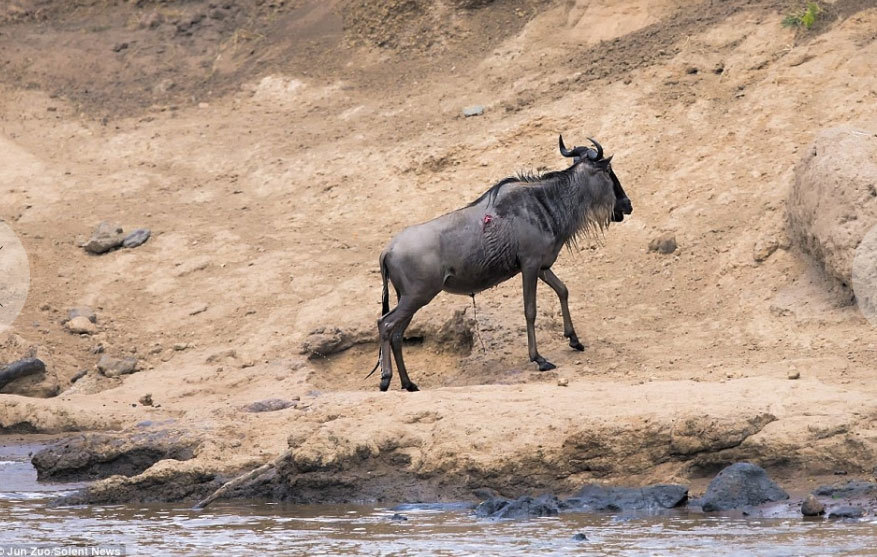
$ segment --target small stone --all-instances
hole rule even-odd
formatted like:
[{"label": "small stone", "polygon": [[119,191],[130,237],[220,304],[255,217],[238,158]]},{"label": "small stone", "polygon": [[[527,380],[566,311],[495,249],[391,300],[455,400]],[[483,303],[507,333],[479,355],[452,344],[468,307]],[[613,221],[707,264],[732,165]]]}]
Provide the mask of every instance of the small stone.
[{"label": "small stone", "polygon": [[78,334],[86,334],[90,335],[97,332],[97,328],[86,316],[78,316],[66,322],[65,326],[71,333]]},{"label": "small stone", "polygon": [[183,351],[189,348],[190,345],[187,343],[175,343],[173,347],[174,351]]},{"label": "small stone", "polygon": [[117,225],[107,222],[101,222],[96,228],[87,243],[83,246],[86,251],[95,254],[101,254],[121,246],[124,240],[123,229]]},{"label": "small stone", "polygon": [[98,370],[106,377],[117,377],[121,375],[134,373],[137,369],[137,359],[132,357],[120,358],[115,358],[104,354],[100,359],[97,365]]},{"label": "small stone", "polygon": [[407,521],[408,519],[406,516],[399,513],[394,513],[390,519],[390,520],[395,521]]},{"label": "small stone", "polygon": [[699,70],[698,69],[698,68],[694,66],[690,66],[686,68],[686,73],[690,75],[697,74]]},{"label": "small stone", "polygon": [[811,494],[809,494],[802,504],[801,511],[803,516],[817,516],[825,514],[825,507],[823,503],[819,501],[816,497]]},{"label": "small stone", "polygon": [[864,510],[862,507],[854,506],[842,506],[832,509],[829,513],[828,517],[833,519],[844,518],[853,519],[862,518],[864,515]]},{"label": "small stone", "polygon": [[121,43],[116,43],[112,48],[113,52],[117,52],[117,53],[128,48],[130,43],[126,42],[119,42]]},{"label": "small stone", "polygon": [[800,372],[797,370],[789,370],[787,375],[789,380],[796,380],[800,378]]},{"label": "small stone", "polygon": [[153,401],[152,397],[150,393],[146,393],[148,394],[143,395],[138,401],[141,405],[146,406],[153,406]]},{"label": "small stone", "polygon": [[88,371],[86,370],[81,370],[72,376],[70,380],[71,384],[75,383],[77,381],[82,378],[86,375]]},{"label": "small stone", "polygon": [[463,117],[469,117],[482,115],[484,112],[484,107],[481,105],[472,105],[474,106],[465,107],[462,111]]},{"label": "small stone", "polygon": [[192,316],[197,315],[204,312],[208,309],[209,305],[202,303],[192,306],[189,310],[189,315]]},{"label": "small stone", "polygon": [[761,238],[756,243],[753,249],[753,258],[755,262],[762,262],[768,259],[779,247],[779,243],[776,239],[770,238]]},{"label": "small stone", "polygon": [[582,533],[577,533],[571,538],[575,541],[588,541],[586,534]]},{"label": "small stone", "polygon": [[96,323],[97,320],[96,315],[93,309],[89,307],[85,306],[79,306],[72,308],[68,309],[67,316],[68,321],[80,316],[86,317],[91,323]]},{"label": "small stone", "polygon": [[569,382],[568,378],[562,377],[557,380],[557,385],[563,387],[564,387],[568,386]]},{"label": "small stone", "polygon": [[295,403],[291,401],[280,399],[265,399],[267,400],[258,401],[243,407],[246,412],[254,413],[271,412],[280,410],[295,406]]},{"label": "small stone", "polygon": [[132,248],[137,247],[145,243],[151,237],[151,232],[149,229],[141,228],[133,231],[126,236],[123,241],[123,247],[128,248]]},{"label": "small stone", "polygon": [[648,246],[649,251],[664,254],[672,254],[677,248],[677,242],[674,234],[669,232],[662,234],[651,240]]}]

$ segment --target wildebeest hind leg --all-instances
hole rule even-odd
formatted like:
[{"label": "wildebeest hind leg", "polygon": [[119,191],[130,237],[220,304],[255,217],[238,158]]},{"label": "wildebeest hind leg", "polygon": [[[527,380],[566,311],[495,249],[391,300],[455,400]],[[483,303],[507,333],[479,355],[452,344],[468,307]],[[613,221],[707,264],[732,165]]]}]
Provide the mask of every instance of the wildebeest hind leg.
[{"label": "wildebeest hind leg", "polygon": [[585,347],[579,340],[573,326],[568,305],[568,290],[564,283],[549,269],[545,269],[540,272],[539,277],[554,290],[559,299],[563,318],[564,336],[569,339],[569,345],[576,350],[583,351]]},{"label": "wildebeest hind leg", "polygon": [[403,359],[402,348],[404,333],[413,316],[412,315],[397,325],[396,329],[392,334],[390,342],[400,377],[402,388],[410,392],[419,391],[419,389],[409,378]]},{"label": "wildebeest hind leg", "polygon": [[378,319],[379,340],[380,348],[380,359],[381,373],[380,390],[385,391],[388,389],[392,376],[391,338],[393,318],[396,312],[396,308]]}]

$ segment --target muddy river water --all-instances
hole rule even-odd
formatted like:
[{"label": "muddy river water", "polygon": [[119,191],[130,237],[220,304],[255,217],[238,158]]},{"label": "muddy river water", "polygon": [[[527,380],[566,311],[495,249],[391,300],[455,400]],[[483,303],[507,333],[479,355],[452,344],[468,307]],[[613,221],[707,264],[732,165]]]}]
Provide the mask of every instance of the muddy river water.
[{"label": "muddy river water", "polygon": [[[144,555],[237,555],[270,553],[282,555],[630,555],[766,555],[770,556],[813,555],[877,555],[877,520],[840,521],[707,515],[682,511],[659,515],[571,514],[525,521],[480,521],[462,507],[407,506],[396,509],[374,506],[283,505],[260,502],[220,502],[201,512],[180,504],[143,504],[76,507],[52,507],[50,500],[76,484],[38,484],[27,454],[36,446],[18,445],[0,448],[0,555],[92,555],[101,548],[107,554]],[[587,540],[573,539],[580,532]]]}]

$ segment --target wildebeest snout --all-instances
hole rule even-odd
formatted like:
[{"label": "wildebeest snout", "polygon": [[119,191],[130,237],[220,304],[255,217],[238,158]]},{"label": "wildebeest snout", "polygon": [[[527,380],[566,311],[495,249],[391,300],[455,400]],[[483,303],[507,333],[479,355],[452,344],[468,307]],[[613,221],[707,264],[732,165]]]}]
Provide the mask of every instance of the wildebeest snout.
[{"label": "wildebeest snout", "polygon": [[624,215],[628,215],[632,213],[632,204],[629,198],[625,197],[620,199],[616,199],[613,212],[612,222],[619,222],[623,221]]}]

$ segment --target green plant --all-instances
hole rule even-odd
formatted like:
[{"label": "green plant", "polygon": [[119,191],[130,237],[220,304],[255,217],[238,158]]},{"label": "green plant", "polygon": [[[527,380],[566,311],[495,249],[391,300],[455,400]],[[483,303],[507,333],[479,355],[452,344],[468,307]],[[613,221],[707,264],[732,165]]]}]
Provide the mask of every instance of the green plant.
[{"label": "green plant", "polygon": [[798,12],[788,15],[783,19],[782,24],[787,27],[802,27],[809,30],[815,23],[821,13],[821,9],[816,2],[808,2],[805,8]]}]

